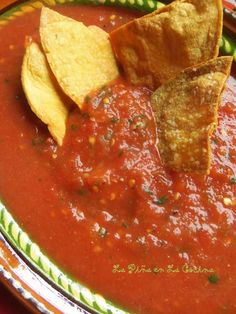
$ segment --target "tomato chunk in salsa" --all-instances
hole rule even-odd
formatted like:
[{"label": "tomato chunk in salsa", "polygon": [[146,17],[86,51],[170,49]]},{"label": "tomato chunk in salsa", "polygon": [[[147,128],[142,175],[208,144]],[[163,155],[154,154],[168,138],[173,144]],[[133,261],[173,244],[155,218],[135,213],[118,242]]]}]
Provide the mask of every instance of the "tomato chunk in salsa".
[{"label": "tomato chunk in salsa", "polygon": [[[52,260],[76,279],[133,313],[152,314],[163,313],[178,314],[197,313],[201,314],[224,313],[236,313],[235,295],[236,291],[236,214],[236,81],[232,73],[227,85],[219,111],[219,124],[212,139],[212,165],[210,175],[206,176],[172,173],[163,168],[156,146],[156,126],[150,104],[151,91],[144,87],[135,87],[127,83],[122,76],[87,97],[82,112],[73,105],[68,118],[66,136],[62,147],[57,146],[42,123],[31,113],[21,87],[20,76],[25,36],[31,36],[38,41],[39,9],[19,17],[0,29],[2,43],[0,49],[0,80],[1,96],[0,119],[0,186],[1,198],[21,226]],[[59,12],[82,21],[87,25],[95,24],[109,31],[141,14],[134,11],[100,6],[96,7],[80,5],[55,7]]]}]

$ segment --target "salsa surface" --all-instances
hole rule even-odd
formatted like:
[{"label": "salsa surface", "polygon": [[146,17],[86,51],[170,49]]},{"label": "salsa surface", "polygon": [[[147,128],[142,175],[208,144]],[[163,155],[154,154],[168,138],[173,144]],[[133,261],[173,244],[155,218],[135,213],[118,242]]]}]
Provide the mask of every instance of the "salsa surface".
[{"label": "salsa surface", "polygon": [[[51,258],[63,269],[81,282],[118,304],[135,313],[150,314],[167,313],[186,314],[194,311],[195,314],[236,313],[236,231],[235,227],[236,191],[236,81],[231,75],[223,96],[219,114],[219,124],[212,139],[212,165],[210,176],[178,174],[168,172],[162,165],[156,147],[156,128],[150,104],[151,91],[144,87],[132,87],[122,77],[86,98],[83,112],[72,106],[67,125],[67,132],[63,147],[57,147],[45,127],[31,112],[22,90],[20,76],[26,36],[33,36],[37,41],[40,10],[36,10],[13,20],[0,31],[1,44],[0,51],[0,90],[1,96],[0,119],[0,184],[1,198],[20,225],[43,250]],[[115,8],[80,6],[56,7],[59,12],[84,22],[86,25],[95,24],[109,31],[137,16],[136,12]]]}]

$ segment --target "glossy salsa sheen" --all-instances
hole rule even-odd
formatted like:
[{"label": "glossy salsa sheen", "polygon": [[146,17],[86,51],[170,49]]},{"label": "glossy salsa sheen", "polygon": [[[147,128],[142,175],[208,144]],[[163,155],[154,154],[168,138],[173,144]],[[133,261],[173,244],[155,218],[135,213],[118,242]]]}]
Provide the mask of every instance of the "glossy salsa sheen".
[{"label": "glossy salsa sheen", "polygon": [[[156,146],[156,128],[150,103],[151,92],[147,88],[130,86],[122,77],[87,97],[82,113],[73,105],[68,119],[66,136],[63,147],[57,147],[46,129],[30,110],[22,90],[20,76],[24,47],[25,36],[32,35],[37,41],[40,10],[36,10],[13,20],[0,31],[2,43],[0,50],[0,82],[1,96],[0,119],[0,184],[1,198],[24,230],[28,232],[33,240],[63,269],[78,280],[133,313],[152,314],[189,314],[236,313],[236,249],[235,218],[236,200],[235,196],[236,182],[236,81],[232,75],[228,81],[219,112],[219,124],[212,139],[212,165],[210,176],[179,174],[169,172],[162,166]],[[56,8],[60,12],[89,24],[95,24],[109,31],[135,17],[138,13],[117,8],[81,6],[65,6]]]}]

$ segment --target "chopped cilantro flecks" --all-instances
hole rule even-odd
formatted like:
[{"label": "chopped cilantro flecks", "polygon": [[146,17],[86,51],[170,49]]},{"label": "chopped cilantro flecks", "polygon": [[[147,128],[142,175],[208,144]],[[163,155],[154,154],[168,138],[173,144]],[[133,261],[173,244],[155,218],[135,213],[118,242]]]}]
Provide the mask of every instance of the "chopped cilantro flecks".
[{"label": "chopped cilantro flecks", "polygon": [[154,204],[158,205],[162,205],[167,202],[168,198],[167,196],[163,196],[161,197],[157,200],[153,202]]},{"label": "chopped cilantro flecks", "polygon": [[99,235],[101,238],[105,238],[107,234],[107,230],[103,227],[99,229]]},{"label": "chopped cilantro flecks", "polygon": [[104,140],[108,141],[109,140],[112,138],[113,132],[112,130],[108,130],[107,134],[106,134],[103,136]]},{"label": "chopped cilantro flecks", "polygon": [[82,112],[81,114],[82,118],[87,119],[91,118],[90,117],[89,113],[87,112]]},{"label": "chopped cilantro flecks", "polygon": [[130,125],[136,122],[136,123],[141,122],[142,122],[142,119],[146,117],[143,115],[137,115],[135,116],[131,119],[130,117],[128,120],[128,121]]},{"label": "chopped cilantro flecks", "polygon": [[15,97],[16,100],[19,100],[20,98],[19,94],[18,96],[17,94]]},{"label": "chopped cilantro flecks", "polygon": [[32,145],[35,146],[43,144],[44,142],[45,141],[43,137],[37,136],[39,137],[35,137],[32,141]]},{"label": "chopped cilantro flecks", "polygon": [[146,193],[150,195],[151,195],[155,194],[153,192],[149,190],[145,190]]},{"label": "chopped cilantro flecks", "polygon": [[133,127],[133,129],[141,129],[146,127],[146,123],[143,121],[139,121],[136,123],[135,124]]},{"label": "chopped cilantro flecks", "polygon": [[208,276],[208,279],[209,283],[213,284],[217,284],[219,280],[219,277],[215,274]]},{"label": "chopped cilantro flecks", "polygon": [[118,118],[114,117],[112,117],[111,120],[112,123],[116,123],[120,120]]},{"label": "chopped cilantro flecks", "polygon": [[79,195],[82,196],[86,194],[85,190],[83,189],[79,189],[75,192]]},{"label": "chopped cilantro flecks", "polygon": [[216,139],[212,139],[212,142],[217,145],[218,144],[218,140]]},{"label": "chopped cilantro flecks", "polygon": [[78,126],[74,124],[70,124],[72,125],[70,127],[72,131],[76,131],[78,128]]},{"label": "chopped cilantro flecks", "polygon": [[124,222],[120,225],[123,226],[121,227],[128,228],[128,224]]},{"label": "chopped cilantro flecks", "polygon": [[236,184],[236,177],[234,176],[230,178],[230,184],[232,185]]}]

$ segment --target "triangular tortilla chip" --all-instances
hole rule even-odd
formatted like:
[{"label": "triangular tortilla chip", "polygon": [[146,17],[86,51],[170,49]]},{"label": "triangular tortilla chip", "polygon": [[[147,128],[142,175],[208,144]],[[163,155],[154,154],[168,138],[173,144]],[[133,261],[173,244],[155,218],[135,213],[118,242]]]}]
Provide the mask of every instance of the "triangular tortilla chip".
[{"label": "triangular tortilla chip", "polygon": [[68,111],[57,91],[57,89],[53,82],[53,78],[44,55],[40,48],[36,43],[32,42],[26,49],[22,69],[22,76],[21,74],[23,88],[31,109],[38,117],[43,122],[48,126],[49,131],[58,144],[62,145],[64,136],[66,131],[66,122]]},{"label": "triangular tortilla chip", "polygon": [[210,137],[217,124],[217,113],[223,89],[227,78],[229,74],[232,61],[232,57],[220,57],[187,69],[180,73],[176,78],[171,80],[157,89],[152,97],[152,106],[155,113],[159,142],[158,144],[162,161],[170,169],[180,172],[192,172],[205,174],[209,174],[210,164]]},{"label": "triangular tortilla chip", "polygon": [[82,23],[63,16],[47,8],[43,8],[41,13],[40,32],[42,44],[49,64],[59,84],[65,93],[81,108],[85,98],[90,92],[103,86],[118,77],[118,70],[109,39],[108,34],[101,29],[95,26],[91,26],[87,27]]},{"label": "triangular tortilla chip", "polygon": [[203,62],[218,56],[220,40],[222,32],[222,0],[180,0],[172,3],[150,14],[134,20],[126,24],[111,32],[110,37],[112,45],[118,60],[122,66],[127,77],[130,82],[137,85],[142,84],[154,90],[162,84],[175,76],[182,70],[195,64]]}]

